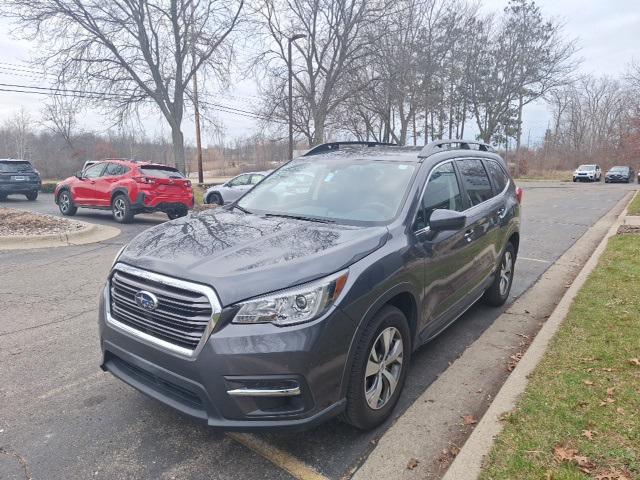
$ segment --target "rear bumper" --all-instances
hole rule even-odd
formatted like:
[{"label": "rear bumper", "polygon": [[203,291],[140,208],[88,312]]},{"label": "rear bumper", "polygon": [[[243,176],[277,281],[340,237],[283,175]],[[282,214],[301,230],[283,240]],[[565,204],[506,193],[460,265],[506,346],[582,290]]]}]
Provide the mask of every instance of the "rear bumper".
[{"label": "rear bumper", "polygon": [[133,206],[136,211],[151,212],[159,211],[166,212],[178,209],[191,209],[194,205],[194,196],[176,196],[148,195],[144,192],[140,192],[137,197],[134,205]]},{"label": "rear bumper", "polygon": [[35,191],[39,191],[41,187],[41,181],[35,182],[30,181],[28,182],[6,182],[0,183],[0,193],[27,193]]}]

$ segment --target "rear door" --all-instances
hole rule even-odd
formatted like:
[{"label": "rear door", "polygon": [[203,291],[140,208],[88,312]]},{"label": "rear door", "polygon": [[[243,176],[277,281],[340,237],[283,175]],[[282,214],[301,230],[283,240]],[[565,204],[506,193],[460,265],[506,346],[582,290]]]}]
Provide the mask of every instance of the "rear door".
[{"label": "rear door", "polygon": [[113,184],[119,180],[123,172],[123,167],[117,163],[107,162],[105,168],[100,177],[96,178],[94,186],[95,196],[95,201],[97,206],[109,206],[111,201],[111,192],[113,188]]},{"label": "rear door", "polygon": [[498,228],[496,221],[496,213],[500,206],[499,198],[495,197],[492,185],[482,160],[478,158],[466,158],[455,161],[459,172],[466,202],[470,206],[465,212],[467,216],[467,224],[464,234],[465,241],[471,248],[467,275],[468,289],[471,295],[479,295],[485,287],[485,282],[492,273],[497,262],[498,253],[496,249]]}]

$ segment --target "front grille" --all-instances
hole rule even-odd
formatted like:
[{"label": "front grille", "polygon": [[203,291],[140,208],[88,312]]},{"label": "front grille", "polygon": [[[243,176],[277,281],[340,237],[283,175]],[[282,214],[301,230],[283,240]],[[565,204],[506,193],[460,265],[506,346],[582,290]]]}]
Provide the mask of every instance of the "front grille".
[{"label": "front grille", "polygon": [[[214,311],[209,298],[202,292],[167,284],[156,279],[151,279],[145,276],[116,269],[113,274],[110,281],[110,313],[113,319],[143,333],[185,349],[195,350],[212,319]],[[135,302],[135,294],[142,290],[153,293],[158,298],[158,305],[155,310],[149,311],[142,308]]]}]

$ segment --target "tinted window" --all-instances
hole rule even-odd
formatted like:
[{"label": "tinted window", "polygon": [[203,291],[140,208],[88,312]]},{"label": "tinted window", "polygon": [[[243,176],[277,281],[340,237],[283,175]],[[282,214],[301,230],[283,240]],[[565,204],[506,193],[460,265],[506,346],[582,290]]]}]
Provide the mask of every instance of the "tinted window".
[{"label": "tinted window", "polygon": [[105,171],[103,175],[104,176],[117,176],[122,174],[123,172],[123,167],[117,164],[113,163],[108,163]]},{"label": "tinted window", "polygon": [[505,188],[509,180],[505,172],[501,166],[495,161],[490,160],[485,162],[485,165],[497,192],[502,192]]},{"label": "tinted window", "polygon": [[12,161],[10,162],[0,162],[0,172],[8,172],[25,171],[29,171],[33,169],[32,165],[27,161]]},{"label": "tinted window", "polygon": [[177,169],[170,167],[157,166],[140,166],[141,173],[148,177],[163,178],[185,178]]},{"label": "tinted window", "polygon": [[249,185],[250,175],[241,175],[237,177],[236,177],[229,182],[230,187],[231,186],[238,186]]},{"label": "tinted window", "polygon": [[251,176],[251,182],[249,182],[253,185],[259,183],[264,177],[263,175],[255,174]]},{"label": "tinted window", "polygon": [[427,226],[432,212],[436,209],[445,209],[457,211],[462,211],[464,207],[460,190],[453,164],[450,161],[435,168],[431,174],[422,199],[421,209],[418,214],[416,219],[415,230],[419,230]]},{"label": "tinted window", "polygon": [[492,198],[493,195],[490,182],[481,160],[475,159],[466,159],[464,160],[458,160],[457,164],[460,170],[461,179],[465,189],[467,197],[471,205],[474,206]]},{"label": "tinted window", "polygon": [[105,163],[100,163],[98,164],[92,165],[92,166],[86,169],[83,173],[83,177],[86,178],[95,178],[100,177],[105,167]]}]

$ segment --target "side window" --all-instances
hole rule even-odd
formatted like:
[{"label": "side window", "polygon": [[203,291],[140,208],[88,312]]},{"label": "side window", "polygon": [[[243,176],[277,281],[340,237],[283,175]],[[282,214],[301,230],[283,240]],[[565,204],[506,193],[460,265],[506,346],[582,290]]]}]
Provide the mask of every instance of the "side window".
[{"label": "side window", "polygon": [[253,175],[252,175],[250,183],[252,185],[254,185],[260,182],[264,177],[263,175],[259,175],[255,174]]},{"label": "side window", "polygon": [[416,218],[414,229],[419,230],[428,226],[431,215],[435,209],[445,209],[457,211],[463,211],[463,201],[455,171],[452,163],[448,162],[434,168],[430,176],[423,195],[420,210]]},{"label": "side window", "polygon": [[97,178],[101,176],[103,171],[105,167],[105,163],[100,163],[91,166],[84,171],[83,176],[85,178]]},{"label": "side window", "polygon": [[494,184],[497,193],[502,192],[508,184],[509,180],[503,168],[495,160],[489,160],[485,161],[485,165],[490,176]]},{"label": "side window", "polygon": [[247,185],[249,182],[250,176],[248,175],[241,175],[231,180],[229,184],[231,186],[238,186]]},{"label": "side window", "polygon": [[122,174],[122,168],[120,165],[113,163],[108,163],[104,173],[103,176],[117,176]]},{"label": "side window", "polygon": [[458,160],[457,164],[459,168],[462,182],[464,186],[470,205],[474,206],[488,200],[493,197],[493,194],[489,178],[481,160],[477,159],[466,159],[462,160]]}]

